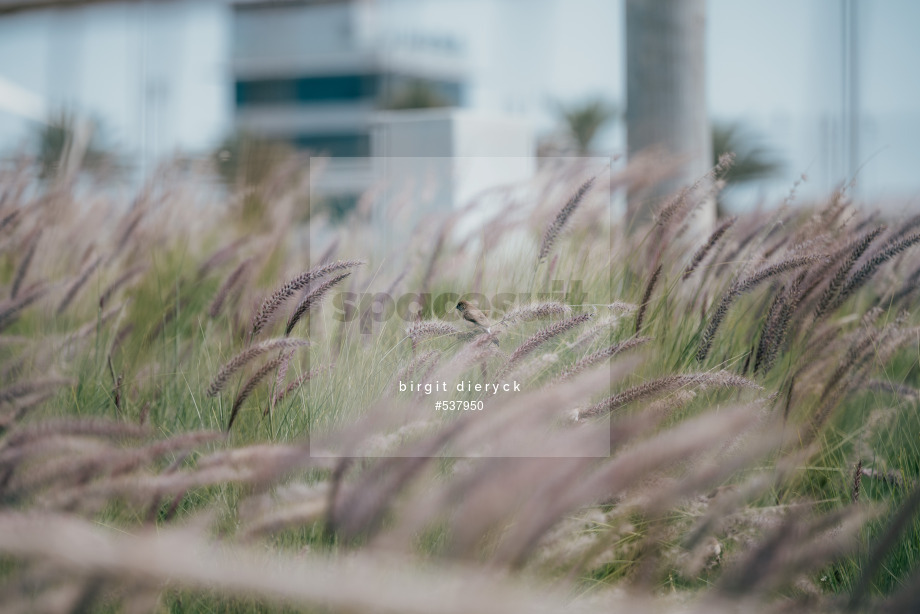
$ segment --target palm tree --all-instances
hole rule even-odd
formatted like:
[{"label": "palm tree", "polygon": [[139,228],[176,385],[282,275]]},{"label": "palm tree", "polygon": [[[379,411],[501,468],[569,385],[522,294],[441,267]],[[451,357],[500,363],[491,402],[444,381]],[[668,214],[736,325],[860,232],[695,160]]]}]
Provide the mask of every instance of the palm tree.
[{"label": "palm tree", "polygon": [[600,129],[615,117],[618,113],[616,107],[600,98],[595,98],[567,106],[561,104],[557,104],[557,111],[564,125],[568,137],[573,143],[579,155],[585,155],[591,152],[593,143]]},{"label": "palm tree", "polygon": [[[715,122],[712,128],[712,163],[714,167],[722,155],[728,153],[733,153],[735,157],[733,164],[722,176],[728,187],[748,183],[773,176],[782,169],[782,163],[772,152],[758,144],[759,138],[739,123]],[[720,197],[717,201],[717,214],[721,217],[724,213],[724,203]]]}]

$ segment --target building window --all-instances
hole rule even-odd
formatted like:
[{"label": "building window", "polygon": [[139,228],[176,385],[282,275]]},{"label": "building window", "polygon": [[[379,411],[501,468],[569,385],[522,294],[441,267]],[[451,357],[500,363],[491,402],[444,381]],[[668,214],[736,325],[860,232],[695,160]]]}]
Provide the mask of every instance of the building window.
[{"label": "building window", "polygon": [[402,98],[419,98],[419,93],[423,90],[429,94],[427,98],[438,101],[438,104],[422,104],[418,106],[458,106],[462,104],[463,91],[460,83],[452,81],[415,77],[409,75],[389,73],[385,74],[367,74],[333,75],[287,78],[237,80],[235,86],[236,104],[238,108],[265,105],[302,105],[340,103],[369,102],[389,107],[393,101]]},{"label": "building window", "polygon": [[301,135],[294,138],[293,143],[300,148],[307,149],[318,154],[324,154],[337,157],[365,157],[370,155],[370,138],[368,134],[362,133],[346,133],[344,134],[325,134]]},{"label": "building window", "polygon": [[373,100],[377,96],[379,79],[377,75],[331,75],[310,77],[240,80],[236,81],[236,103],[238,107],[276,104],[354,102],[365,100]]}]

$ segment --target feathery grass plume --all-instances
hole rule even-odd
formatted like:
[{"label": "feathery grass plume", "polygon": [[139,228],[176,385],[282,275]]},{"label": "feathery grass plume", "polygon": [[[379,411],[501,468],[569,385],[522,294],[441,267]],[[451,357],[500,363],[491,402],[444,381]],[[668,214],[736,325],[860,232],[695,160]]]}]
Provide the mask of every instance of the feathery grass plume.
[{"label": "feathery grass plume", "polygon": [[506,313],[498,324],[509,325],[519,322],[525,322],[557,316],[569,315],[571,312],[571,307],[559,301],[549,301],[545,302],[535,302],[524,305],[517,305]]},{"label": "feathery grass plume", "polygon": [[553,385],[573,377],[601,361],[611,358],[621,353],[638,347],[652,340],[652,337],[636,337],[624,341],[615,343],[607,347],[597,351],[588,356],[581,359],[574,364],[563,370],[554,380]]},{"label": "feathery grass plume", "polygon": [[848,246],[849,254],[831,279],[821,296],[815,309],[813,319],[818,320],[828,312],[828,307],[840,291],[848,274],[852,268],[873,242],[887,227],[879,226],[863,235]]},{"label": "feathery grass plume", "polygon": [[100,308],[103,308],[113,294],[125,284],[138,275],[146,271],[147,265],[137,265],[130,268],[117,278],[100,294],[99,301]]},{"label": "feathery grass plume", "polygon": [[242,405],[264,378],[281,365],[284,360],[284,355],[275,358],[265,363],[244,385],[237,395],[232,407],[226,430],[229,432]]},{"label": "feathery grass plume", "polygon": [[683,188],[678,193],[662,206],[656,215],[656,225],[659,229],[659,237],[671,221],[680,222],[699,204],[700,200],[691,208],[686,207],[690,196],[702,186],[704,182],[712,179],[729,168],[734,162],[734,153],[726,153],[721,155],[716,165],[708,171],[691,185]]},{"label": "feathery grass plume", "polygon": [[[780,290],[768,315],[759,341],[754,369],[755,373],[762,371],[765,373],[770,371],[780,350],[784,346],[792,317],[802,299],[801,287],[810,271],[806,270],[799,274],[786,291]],[[777,312],[773,311],[775,306]]]},{"label": "feathery grass plume", "polygon": [[553,221],[545,231],[541,244],[539,252],[538,261],[542,262],[547,256],[569,220],[585,196],[596,181],[597,177],[592,177],[583,183],[557,214]]},{"label": "feathery grass plume", "polygon": [[20,312],[35,302],[47,293],[49,289],[48,285],[39,282],[23,292],[14,299],[10,299],[0,303],[0,330],[2,330],[11,324],[18,316]]},{"label": "feathery grass plume", "polygon": [[102,257],[100,256],[90,263],[68,289],[58,306],[57,313],[59,315],[63,313],[74,299],[80,290],[86,283],[102,262]]},{"label": "feathery grass plume", "polygon": [[427,338],[455,335],[461,332],[461,331],[449,323],[438,320],[423,320],[412,323],[406,330],[406,334],[412,341],[413,347],[420,341]]},{"label": "feathery grass plume", "polygon": [[21,397],[54,388],[76,384],[73,380],[67,378],[55,377],[46,377],[37,379],[15,383],[0,389],[0,403],[10,403]]},{"label": "feathery grass plume", "polygon": [[324,282],[308,293],[300,302],[288,320],[285,330],[285,336],[289,336],[293,329],[305,313],[322,300],[326,293],[352,273],[348,272],[339,275]]},{"label": "feathery grass plume", "polygon": [[761,386],[749,379],[724,371],[689,374],[677,374],[661,377],[617,393],[590,407],[579,411],[578,420],[607,413],[636,401],[656,396],[689,386],[696,386],[704,389],[709,388],[746,388],[756,390],[764,390]]},{"label": "feathery grass plume", "polygon": [[658,266],[652,274],[648,281],[637,313],[635,325],[635,333],[638,334],[641,330],[642,325],[644,318],[651,296],[658,281],[663,265],[659,264]]},{"label": "feathery grass plume", "polygon": [[0,219],[0,231],[2,231],[8,226],[14,223],[21,214],[21,210],[15,209],[1,218]]},{"label": "feathery grass plume", "polygon": [[866,388],[876,391],[888,393],[911,400],[920,400],[920,390],[913,387],[902,384],[898,384],[884,380],[879,380],[871,380],[866,383]]},{"label": "feathery grass plume", "polygon": [[[117,585],[137,587],[139,577],[152,585],[205,594],[217,593],[237,604],[255,603],[264,610],[265,604],[300,608],[323,607],[332,611],[388,611],[409,614],[459,614],[472,611],[482,614],[562,611],[570,601],[562,591],[527,586],[517,581],[486,576],[472,569],[454,569],[449,575],[435,569],[417,570],[382,564],[379,559],[362,553],[343,561],[332,561],[312,553],[295,556],[279,554],[266,560],[264,548],[225,544],[219,547],[209,541],[206,532],[167,527],[156,532],[119,533],[102,529],[97,524],[64,513],[36,515],[5,511],[0,517],[0,549],[13,557],[39,561],[68,578],[104,577]],[[626,597],[614,600],[614,606],[626,611],[639,611],[641,601]],[[23,611],[34,610],[35,595],[23,600]],[[69,593],[56,592],[54,606]]]},{"label": "feathery grass plume", "polygon": [[703,261],[712,249],[735,223],[738,218],[734,216],[723,220],[715,230],[710,235],[706,243],[697,250],[683,273],[682,278],[684,280],[688,279]]},{"label": "feathery grass plume", "polygon": [[828,311],[835,311],[851,295],[869,280],[882,265],[904,251],[920,242],[920,232],[902,239],[887,242],[877,253],[871,256],[865,264],[849,276],[836,298],[827,308]]},{"label": "feathery grass plume", "polygon": [[42,234],[42,229],[38,228],[30,233],[25,240],[27,245],[25,254],[16,271],[10,291],[10,298],[11,300],[16,298],[28,272],[31,263],[34,257],[40,239]]},{"label": "feathery grass plume", "polygon": [[581,325],[590,320],[594,315],[590,313],[585,313],[560,321],[540,330],[525,341],[512,353],[497,379],[506,374],[523,358],[534,351],[542,344],[568,331]]},{"label": "feathery grass plume", "polygon": [[894,488],[901,488],[905,485],[904,478],[900,470],[895,469],[886,472],[877,470],[872,468],[863,467],[861,470],[861,475],[871,479],[876,479]]},{"label": "feathery grass plume", "polygon": [[252,360],[273,350],[280,349],[294,349],[308,345],[309,341],[305,339],[278,338],[264,341],[241,352],[220,368],[217,374],[210,384],[207,390],[207,396],[214,397],[224,388],[233,374]]},{"label": "feathery grass plume", "polygon": [[394,379],[394,390],[397,386],[397,382],[404,380],[411,379],[413,375],[421,368],[429,364],[436,364],[437,360],[441,353],[436,350],[430,350],[420,354],[411,360],[404,368],[399,371]]},{"label": "feathery grass plume", "polygon": [[136,439],[147,437],[150,433],[149,429],[118,421],[99,419],[48,419],[38,422],[20,426],[11,431],[3,441],[4,448],[7,449],[31,443],[41,439],[52,438],[58,436],[82,436],[116,438],[122,437]]},{"label": "feathery grass plume", "polygon": [[915,485],[911,493],[902,504],[892,521],[888,524],[884,533],[876,544],[868,561],[863,569],[860,577],[850,596],[849,610],[857,610],[865,598],[871,586],[873,580],[891,550],[895,545],[899,536],[911,522],[920,507],[920,486]]},{"label": "feathery grass plume", "polygon": [[822,400],[826,399],[847,373],[852,371],[856,368],[872,353],[874,345],[882,334],[881,330],[873,327],[866,329],[856,337],[839,363],[837,367],[825,384],[821,397]]},{"label": "feathery grass plume", "polygon": [[[765,359],[770,347],[776,343],[775,332],[782,308],[786,300],[786,289],[784,285],[777,291],[765,317],[759,340],[757,345],[753,370],[755,374],[759,372],[761,366]],[[747,362],[742,370],[743,374],[747,372]],[[748,353],[748,361],[752,354]]]},{"label": "feathery grass plume", "polygon": [[755,288],[761,282],[772,277],[812,263],[822,257],[818,255],[813,255],[788,259],[762,269],[749,277],[735,282],[722,297],[718,306],[702,335],[696,357],[699,362],[705,360],[711,348],[716,332],[734,300],[741,295]]},{"label": "feathery grass plume", "polygon": [[889,238],[889,241],[896,241],[903,238],[911,231],[920,226],[920,213],[907,219],[899,225]]},{"label": "feathery grass plume", "polygon": [[56,391],[50,390],[18,397],[14,402],[8,404],[12,407],[0,416],[0,436],[22,420],[28,412],[48,401],[56,395]]},{"label": "feathery grass plume", "polygon": [[328,274],[344,269],[353,268],[365,263],[361,260],[341,260],[331,263],[317,266],[293,278],[278,289],[263,302],[253,320],[251,335],[257,335],[269,321],[277,309],[297,292],[305,287],[311,282]]},{"label": "feathery grass plume", "polygon": [[114,252],[110,255],[110,260],[114,260],[114,258],[124,250],[148,210],[148,208],[143,204],[136,202],[126,217],[126,220],[123,225],[124,229],[119,240],[118,239]]},{"label": "feathery grass plume", "polygon": [[625,313],[629,313],[638,309],[638,305],[617,300],[607,305],[608,309]]},{"label": "feathery grass plume", "polygon": [[80,485],[98,477],[109,480],[117,476],[124,476],[168,454],[187,452],[203,444],[222,439],[224,434],[212,431],[194,431],[187,433],[183,433],[136,448],[118,449],[107,445],[75,454],[69,454],[64,458],[45,463],[20,474],[15,481],[10,484],[7,490],[7,494],[30,493],[51,488],[65,488],[75,484]]},{"label": "feathery grass plume", "polygon": [[852,499],[854,503],[858,503],[860,495],[861,480],[863,467],[861,458],[857,463],[854,473],[852,489]]},{"label": "feathery grass plume", "polygon": [[220,313],[228,295],[247,272],[253,261],[253,258],[248,258],[239,264],[224,281],[216,293],[210,305],[208,312],[211,318],[216,318]]},{"label": "feathery grass plume", "polygon": [[611,328],[617,325],[621,322],[621,317],[614,315],[609,315],[600,318],[589,327],[586,327],[574,340],[566,345],[570,351],[575,352],[581,347],[591,345],[602,335],[609,332]]},{"label": "feathery grass plume", "polygon": [[806,574],[813,575],[833,561],[853,553],[859,543],[858,534],[863,525],[875,514],[870,510],[854,506],[849,506],[823,514],[812,520],[808,514],[791,514],[767,537],[761,539],[746,558],[720,579],[718,592],[729,598],[750,600],[757,596],[763,597]]},{"label": "feathery grass plume", "polygon": [[610,501],[635,484],[648,479],[658,471],[686,460],[746,431],[754,421],[750,408],[743,407],[721,412],[711,412],[686,421],[680,425],[622,451],[611,462],[600,464],[593,470],[557,475],[555,489],[539,488],[542,497],[530,501],[530,513],[522,516],[507,529],[509,535],[503,539],[501,559],[508,560],[516,567],[520,567],[542,536],[562,518],[580,507],[601,501]]},{"label": "feathery grass plume", "polygon": [[275,394],[272,400],[273,405],[278,405],[285,397],[301,387],[306,382],[312,379],[322,373],[332,370],[333,365],[325,365],[327,366],[318,367],[303,373],[292,381],[287,387],[278,390]]},{"label": "feathery grass plume", "polygon": [[241,237],[230,242],[230,244],[218,249],[198,267],[197,276],[199,280],[206,276],[213,270],[229,260],[249,238]]},{"label": "feathery grass plume", "polygon": [[825,281],[831,269],[841,260],[850,253],[851,245],[847,245],[840,249],[836,250],[828,255],[824,262],[810,269],[807,282],[801,294],[801,299],[804,301]]},{"label": "feathery grass plume", "polygon": [[297,349],[293,349],[283,353],[284,359],[279,367],[274,385],[274,390],[279,392],[284,384],[290,364]]},{"label": "feathery grass plume", "polygon": [[917,267],[906,279],[899,290],[894,295],[890,301],[895,304],[903,301],[917,290],[920,285],[920,267]]}]

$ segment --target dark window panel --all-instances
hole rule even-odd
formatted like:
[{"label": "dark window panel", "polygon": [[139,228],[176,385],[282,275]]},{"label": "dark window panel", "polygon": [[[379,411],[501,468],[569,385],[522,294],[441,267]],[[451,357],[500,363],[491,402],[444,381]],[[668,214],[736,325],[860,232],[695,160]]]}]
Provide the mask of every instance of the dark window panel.
[{"label": "dark window panel", "polygon": [[414,84],[420,84],[428,87],[449,106],[460,106],[463,102],[463,89],[461,83],[445,80],[427,79],[395,74],[380,75],[376,74],[352,74],[289,78],[240,80],[235,83],[236,105],[240,107],[279,104],[317,104],[343,102],[378,101],[397,95],[407,87]]},{"label": "dark window panel", "polygon": [[379,77],[375,75],[331,75],[327,76],[293,78],[287,79],[270,79],[240,80],[236,82],[236,104],[241,107],[268,104],[351,102],[374,99],[378,92]]},{"label": "dark window panel", "polygon": [[319,154],[326,154],[337,157],[362,157],[370,155],[370,139],[369,134],[353,133],[345,134],[302,135],[293,139],[294,144],[301,148],[308,149]]}]

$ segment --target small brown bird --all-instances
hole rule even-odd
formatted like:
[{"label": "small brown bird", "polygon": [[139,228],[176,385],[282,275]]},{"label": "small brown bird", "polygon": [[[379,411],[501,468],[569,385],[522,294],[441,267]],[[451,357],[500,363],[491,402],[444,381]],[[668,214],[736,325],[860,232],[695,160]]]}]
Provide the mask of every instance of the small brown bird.
[{"label": "small brown bird", "polygon": [[480,327],[490,334],[492,325],[490,321],[483,312],[465,300],[461,300],[457,303],[456,308],[460,313],[463,319]]}]

